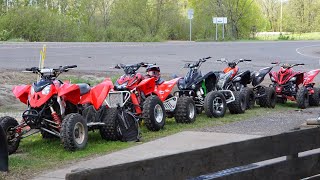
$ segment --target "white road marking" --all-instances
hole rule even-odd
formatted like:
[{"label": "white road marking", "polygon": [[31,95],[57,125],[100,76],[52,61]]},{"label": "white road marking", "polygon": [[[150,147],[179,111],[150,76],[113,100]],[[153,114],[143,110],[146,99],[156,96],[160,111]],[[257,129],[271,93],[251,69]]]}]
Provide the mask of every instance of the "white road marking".
[{"label": "white road marking", "polygon": [[296,49],[296,52],[301,55],[306,57],[315,58],[320,58],[320,56],[316,56],[305,54],[299,51],[306,48],[320,46],[320,44],[317,45],[312,45],[300,47]]}]

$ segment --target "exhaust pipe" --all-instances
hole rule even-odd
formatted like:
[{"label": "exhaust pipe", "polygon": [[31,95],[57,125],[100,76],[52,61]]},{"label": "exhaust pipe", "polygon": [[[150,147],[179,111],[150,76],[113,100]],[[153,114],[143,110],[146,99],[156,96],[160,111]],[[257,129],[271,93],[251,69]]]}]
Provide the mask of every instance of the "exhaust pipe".
[{"label": "exhaust pipe", "polygon": [[0,171],[8,171],[8,151],[6,135],[2,127],[0,125]]}]

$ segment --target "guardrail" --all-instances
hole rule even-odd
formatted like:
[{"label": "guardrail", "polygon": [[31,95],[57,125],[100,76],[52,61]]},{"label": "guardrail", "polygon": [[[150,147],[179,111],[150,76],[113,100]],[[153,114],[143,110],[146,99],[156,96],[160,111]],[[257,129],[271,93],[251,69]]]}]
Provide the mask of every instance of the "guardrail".
[{"label": "guardrail", "polygon": [[[89,169],[70,173],[66,175],[66,179],[70,180],[99,179],[149,179],[156,180],[164,179],[168,180],[173,179],[185,179],[197,177],[209,173],[216,172],[227,169],[251,164],[280,157],[286,157],[286,160],[271,164],[260,166],[254,166],[243,171],[218,177],[206,178],[209,179],[217,179],[215,178],[227,179],[299,179],[318,174],[320,174],[320,154],[316,153],[302,157],[298,157],[298,153],[315,149],[320,148],[320,128],[314,128],[299,130],[276,135],[259,138],[238,142],[192,151],[150,159],[112,166],[107,166],[109,162],[106,162],[106,167],[97,169]],[[139,151],[136,155],[139,156]]]}]

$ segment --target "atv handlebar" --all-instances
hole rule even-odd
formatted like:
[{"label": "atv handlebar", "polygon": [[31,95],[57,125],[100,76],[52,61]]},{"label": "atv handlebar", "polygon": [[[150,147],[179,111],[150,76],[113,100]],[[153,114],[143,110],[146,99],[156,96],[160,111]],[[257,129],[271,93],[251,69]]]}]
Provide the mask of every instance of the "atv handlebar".
[{"label": "atv handlebar", "polygon": [[184,66],[184,68],[192,68],[190,69],[200,67],[202,63],[206,62],[206,60],[213,58],[209,56],[208,57],[202,58],[195,62],[191,63],[186,63]]},{"label": "atv handlebar", "polygon": [[227,66],[233,65],[231,66],[236,66],[237,65],[241,62],[250,62],[253,60],[247,59],[242,59],[234,60],[230,62],[226,59],[224,58],[222,59],[215,60],[218,62],[223,62],[227,64],[229,65]]},{"label": "atv handlebar", "polygon": [[78,66],[76,65],[67,65],[65,66],[60,66],[60,67],[56,69],[46,68],[41,69],[37,67],[26,68],[25,70],[33,73],[38,74],[42,77],[47,78],[55,78],[59,76],[62,72],[66,72],[70,69],[75,68]]},{"label": "atv handlebar", "polygon": [[126,74],[135,74],[137,70],[141,67],[148,67],[150,65],[156,65],[156,63],[150,63],[143,62],[139,63],[130,65],[126,65],[121,63],[116,65],[114,68],[117,69],[122,69],[124,70]]},{"label": "atv handlebar", "polygon": [[[291,68],[296,66],[305,65],[304,63],[298,63],[294,64],[282,64],[281,67],[286,68]],[[273,62],[272,64],[274,64]],[[279,62],[278,64],[280,64]]]}]

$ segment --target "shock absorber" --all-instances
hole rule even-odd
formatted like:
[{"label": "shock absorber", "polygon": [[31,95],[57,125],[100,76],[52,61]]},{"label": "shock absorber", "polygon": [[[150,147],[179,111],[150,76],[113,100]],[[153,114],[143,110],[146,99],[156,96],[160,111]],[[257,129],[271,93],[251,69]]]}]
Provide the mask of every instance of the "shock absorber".
[{"label": "shock absorber", "polygon": [[61,126],[61,122],[62,122],[60,117],[55,111],[52,106],[49,106],[51,111],[51,114],[55,123],[58,125],[58,129],[60,130]]}]

